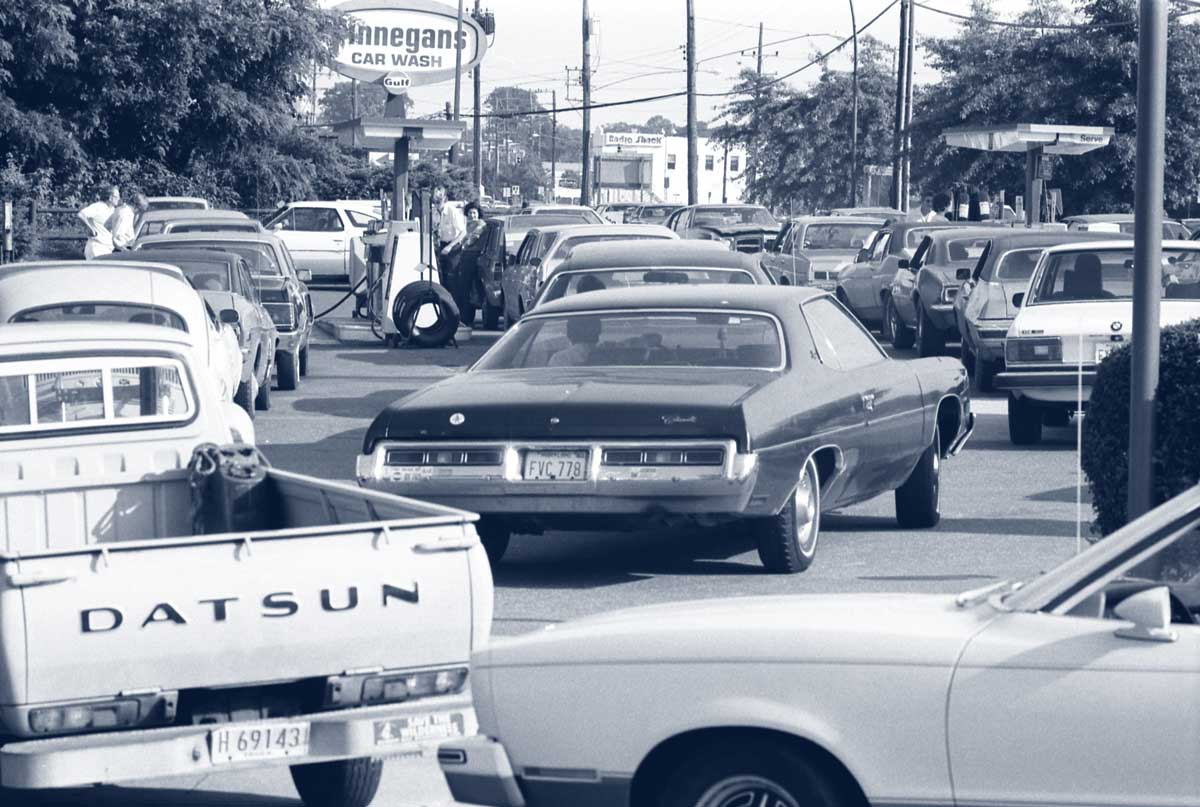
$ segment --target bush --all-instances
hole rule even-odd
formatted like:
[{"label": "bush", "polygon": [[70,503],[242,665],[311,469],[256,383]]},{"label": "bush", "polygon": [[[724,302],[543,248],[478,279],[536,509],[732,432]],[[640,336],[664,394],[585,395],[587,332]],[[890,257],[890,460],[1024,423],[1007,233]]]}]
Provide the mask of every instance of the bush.
[{"label": "bush", "polygon": [[[1160,344],[1160,376],[1155,398],[1155,441],[1153,455],[1153,505],[1158,505],[1194,486],[1200,479],[1200,350],[1200,323],[1200,319],[1163,329]],[[1109,355],[1100,365],[1083,426],[1082,463],[1091,491],[1095,516],[1092,530],[1104,536],[1127,524],[1128,446],[1129,433],[1131,352],[1127,346]]]}]

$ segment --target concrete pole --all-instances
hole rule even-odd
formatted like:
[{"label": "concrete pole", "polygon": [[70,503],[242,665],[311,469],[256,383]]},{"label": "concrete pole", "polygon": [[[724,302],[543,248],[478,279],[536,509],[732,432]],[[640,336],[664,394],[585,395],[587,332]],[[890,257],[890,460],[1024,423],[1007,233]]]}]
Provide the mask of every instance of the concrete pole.
[{"label": "concrete pole", "polygon": [[[481,81],[481,64],[477,64],[473,70],[473,103],[474,107],[473,122],[473,180],[476,192],[482,196],[483,192],[483,147],[481,125],[481,108],[482,104]],[[475,0],[474,10],[476,19],[480,18],[480,0]]]},{"label": "concrete pole", "polygon": [[1155,424],[1154,417],[1154,400],[1159,378],[1160,319],[1165,124],[1168,0],[1140,0],[1137,93],[1137,130],[1135,181],[1135,218],[1133,318],[1127,517],[1132,520],[1149,511],[1153,505]]},{"label": "concrete pole", "polygon": [[583,0],[582,5],[582,71],[581,75],[583,104],[582,141],[581,193],[581,204],[590,206],[592,180],[591,171],[592,151],[591,147],[590,116],[591,93],[590,82],[590,25],[588,0]]},{"label": "concrete pole", "polygon": [[408,198],[409,149],[410,141],[409,137],[405,136],[397,139],[394,144],[394,151],[393,155],[394,167],[392,205],[392,220],[402,221],[408,218],[407,204]]},{"label": "concrete pole", "polygon": [[911,135],[913,76],[913,69],[915,58],[915,36],[914,32],[915,10],[912,0],[908,0],[908,25],[906,39],[907,56],[905,62],[905,82],[902,155],[903,195],[901,210],[908,211],[911,193]]},{"label": "concrete pole", "polygon": [[686,51],[687,73],[687,168],[688,204],[693,205],[698,202],[698,169],[695,74],[696,67],[694,15],[694,0],[686,0]]},{"label": "concrete pole", "polygon": [[849,0],[850,11],[852,24],[853,50],[853,65],[852,132],[850,182],[850,207],[856,207],[858,202],[858,132],[859,98],[858,57],[858,42],[856,18],[853,0]]},{"label": "concrete pole", "polygon": [[1026,225],[1030,227],[1040,223],[1041,208],[1039,199],[1041,194],[1041,181],[1038,177],[1043,159],[1043,149],[1040,145],[1027,150],[1026,155],[1025,180],[1025,217]]}]

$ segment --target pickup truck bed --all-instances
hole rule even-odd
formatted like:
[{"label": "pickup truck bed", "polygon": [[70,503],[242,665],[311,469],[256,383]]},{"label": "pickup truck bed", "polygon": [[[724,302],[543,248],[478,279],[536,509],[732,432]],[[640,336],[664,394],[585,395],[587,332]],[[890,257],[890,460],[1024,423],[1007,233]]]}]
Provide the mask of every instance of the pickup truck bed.
[{"label": "pickup truck bed", "polygon": [[[154,473],[114,473],[99,484],[64,473],[56,484],[10,482],[0,500],[0,743],[0,776],[8,787],[53,787],[264,763],[254,754],[224,760],[213,754],[212,724],[268,725],[302,718],[310,737],[303,755],[278,757],[281,765],[378,754],[392,750],[396,732],[380,726],[396,715],[442,713],[456,706],[469,716],[469,697],[460,693],[377,706],[365,700],[364,680],[384,672],[465,669],[471,649],[486,637],[491,617],[491,577],[469,513],[269,468],[266,482],[272,530],[192,536],[188,473],[177,468]],[[35,727],[34,712],[49,705],[122,700],[137,718],[109,733],[43,738],[65,732]]]}]

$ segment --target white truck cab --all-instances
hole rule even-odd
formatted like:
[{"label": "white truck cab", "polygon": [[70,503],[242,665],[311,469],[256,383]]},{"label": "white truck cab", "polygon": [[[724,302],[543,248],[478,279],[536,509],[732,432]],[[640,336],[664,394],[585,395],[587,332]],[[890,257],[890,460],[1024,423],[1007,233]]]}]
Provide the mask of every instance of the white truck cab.
[{"label": "white truck cab", "polygon": [[[200,486],[188,463],[197,444],[246,439],[250,424],[233,404],[221,401],[183,334],[150,325],[33,323],[0,328],[0,784],[9,789],[45,789],[273,765],[290,767],[298,793],[308,805],[363,807],[377,788],[383,757],[474,732],[467,677],[468,656],[486,641],[493,613],[490,568],[467,513],[258,465],[247,485],[221,476]],[[241,515],[233,531],[207,529],[203,515],[224,502]]]}]

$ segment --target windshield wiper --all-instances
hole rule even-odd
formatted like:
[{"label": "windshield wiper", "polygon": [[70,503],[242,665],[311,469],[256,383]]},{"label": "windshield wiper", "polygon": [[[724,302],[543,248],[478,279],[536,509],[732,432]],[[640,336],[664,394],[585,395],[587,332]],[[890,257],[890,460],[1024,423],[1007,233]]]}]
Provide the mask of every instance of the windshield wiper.
[{"label": "windshield wiper", "polygon": [[956,596],[955,603],[960,608],[972,607],[989,600],[994,596],[1002,597],[1017,590],[1024,584],[1020,581],[1005,580],[983,587],[963,592]]}]

